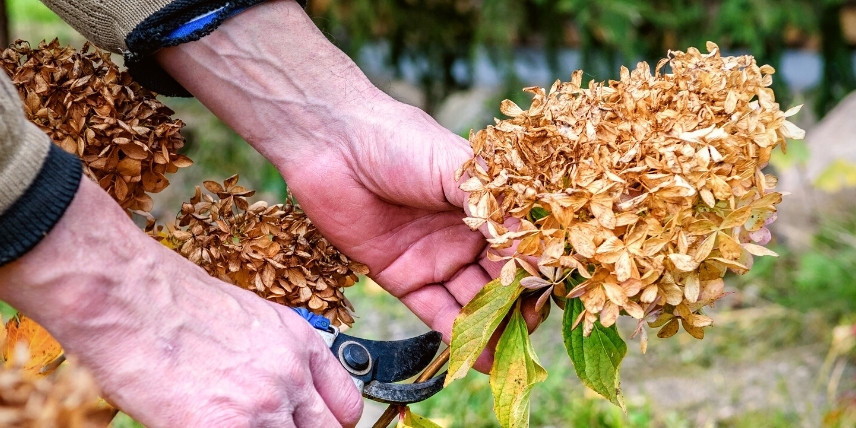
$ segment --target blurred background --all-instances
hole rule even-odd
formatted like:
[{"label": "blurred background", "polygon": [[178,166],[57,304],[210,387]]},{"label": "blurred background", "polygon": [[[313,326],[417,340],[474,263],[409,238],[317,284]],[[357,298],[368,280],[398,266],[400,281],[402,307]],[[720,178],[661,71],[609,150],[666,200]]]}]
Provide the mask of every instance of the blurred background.
[{"label": "blurred background", "polygon": [[[590,80],[617,79],[619,66],[644,61],[654,63],[669,52],[714,41],[728,54],[748,53],[776,68],[775,90],[783,106],[806,104],[795,121],[809,132],[805,141],[788,143],[788,154],[778,152],[768,168],[780,177],[779,191],[791,192],[780,206],[773,247],[781,257],[761,259],[748,275],[726,277],[730,295],[711,310],[715,323],[702,342],[682,333],[668,340],[653,339],[644,356],[632,340],[621,374],[628,404],[627,414],[586,392],[576,379],[562,343],[557,315],[533,335],[535,349],[548,371],[548,380],[533,391],[531,420],[533,427],[856,427],[856,88],[856,1],[832,0],[599,0],[358,0],[348,1],[310,0],[307,11],[330,40],[351,56],[377,85],[398,99],[424,109],[446,127],[464,136],[491,123],[503,98],[529,106],[523,86],[548,86],[556,79],[567,80],[573,70],[582,68]],[[276,170],[194,100],[164,99],[186,123],[187,153],[197,164],[172,178],[173,185],[156,199],[155,214],[169,220],[203,179],[221,180],[237,172],[245,185],[260,191],[258,198],[273,202],[284,199],[287,189]],[[472,374],[426,402],[413,406],[415,411],[448,427],[496,427],[487,376]],[[367,279],[346,292],[356,306],[358,334],[381,339],[400,338],[425,329],[408,311]],[[79,48],[84,39],[36,0],[5,0],[0,18],[0,33],[7,41],[54,39]],[[383,408],[367,407],[364,424],[369,427]],[[633,326],[621,325],[625,338]]]}]

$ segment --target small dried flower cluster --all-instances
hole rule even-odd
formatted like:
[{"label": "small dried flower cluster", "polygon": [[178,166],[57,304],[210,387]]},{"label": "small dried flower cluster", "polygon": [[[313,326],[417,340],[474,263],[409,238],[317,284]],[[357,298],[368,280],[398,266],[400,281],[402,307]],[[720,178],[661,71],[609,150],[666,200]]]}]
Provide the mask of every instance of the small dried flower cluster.
[{"label": "small dried flower cluster", "polygon": [[[765,226],[774,220],[782,195],[772,191],[777,178],[761,173],[774,148],[789,138],[803,138],[804,132],[788,120],[800,107],[781,112],[770,87],[774,69],[768,65],[758,66],[752,56],[723,57],[714,43],[708,43],[708,55],[691,48],[686,52],[671,52],[669,58],[661,60],[652,74],[647,63],[639,63],[634,71],[621,67],[620,80],[582,86],[582,71],[573,72],[571,82],[556,82],[548,93],[537,87],[525,89],[535,95],[529,110],[524,111],[508,99],[501,104],[502,113],[511,117],[470,136],[475,158],[465,163],[457,174],[470,176],[460,187],[469,193],[470,227],[486,227],[493,249],[513,248],[513,254],[502,272],[503,283],[510,283],[519,264],[534,276],[520,282],[530,289],[545,289],[539,302],[542,306],[549,295],[581,299],[586,309],[577,321],[588,336],[596,320],[610,327],[622,311],[638,320],[644,349],[646,343],[642,320],[657,318],[650,326],[660,328],[658,336],[669,337],[681,326],[697,339],[713,321],[699,311],[723,295],[722,277],[728,268],[740,274],[750,269],[753,255],[775,255],[763,246],[771,239]],[[583,282],[565,286],[573,276]],[[537,259],[537,269],[525,261]],[[662,70],[668,64],[671,74]]]},{"label": "small dried flower cluster", "polygon": [[4,328],[0,327],[0,401],[0,427],[107,427],[116,411],[99,399],[99,390],[90,373],[76,362],[67,362],[58,370],[57,366],[65,359],[56,357],[63,352],[59,345],[47,331],[30,319],[20,315],[9,320]]},{"label": "small dried flower cluster", "polygon": [[238,175],[227,178],[223,184],[205,180],[204,187],[217,197],[209,196],[197,186],[195,195],[183,205],[177,219],[178,229],[169,229],[166,234],[167,243],[191,261],[203,267],[210,275],[256,293],[263,298],[293,307],[304,307],[315,313],[324,315],[336,325],[351,325],[353,308],[341,290],[357,282],[357,275],[369,273],[367,267],[348,258],[329,243],[299,208],[289,201],[284,204],[269,205],[262,201],[249,205],[246,199],[255,193],[237,184]]},{"label": "small dried flower cluster", "polygon": [[70,47],[61,47],[56,39],[49,43],[41,42],[35,50],[26,42],[18,40],[0,55],[0,62],[15,84],[23,101],[27,118],[48,134],[54,142],[68,152],[78,155],[84,162],[85,173],[109,193],[127,210],[151,211],[152,200],[147,193],[157,193],[170,184],[165,175],[192,164],[188,158],[176,153],[185,143],[179,131],[183,123],[170,117],[173,112],[156,99],[156,94],[143,88],[111,61],[108,53],[95,49],[91,53],[87,43],[79,52]]}]

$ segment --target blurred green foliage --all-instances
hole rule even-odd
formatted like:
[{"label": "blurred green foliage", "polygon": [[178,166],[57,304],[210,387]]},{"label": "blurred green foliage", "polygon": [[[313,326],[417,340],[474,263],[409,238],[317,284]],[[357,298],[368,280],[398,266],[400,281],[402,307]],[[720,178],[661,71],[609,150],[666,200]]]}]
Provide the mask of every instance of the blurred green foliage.
[{"label": "blurred green foliage", "polygon": [[58,18],[48,7],[35,0],[6,0],[7,11],[10,22],[17,22],[23,20],[34,22],[48,23],[55,22]]},{"label": "blurred green foliage", "polygon": [[580,0],[355,0],[350,2],[310,1],[310,10],[319,26],[334,38],[342,49],[354,56],[368,43],[383,43],[390,48],[386,63],[400,74],[405,60],[419,60],[418,78],[427,96],[428,111],[451,91],[471,85],[471,73],[452,73],[455,66],[471,71],[476,50],[485,49],[511,86],[517,84],[511,63],[516,47],[542,48],[554,75],[568,75],[570,70],[558,70],[557,52],[564,47],[578,48],[582,55],[582,69],[599,80],[617,75],[618,66],[642,60],[655,62],[670,50],[683,50],[693,45],[702,49],[707,40],[715,41],[726,51],[749,51],[762,63],[779,66],[785,48],[816,48],[823,59],[823,76],[815,105],[819,116],[832,108],[841,98],[856,87],[852,58],[853,48],[844,37],[841,25],[842,10],[856,6],[852,1],[840,0],[602,0],[598,1]]},{"label": "blurred green foliage", "polygon": [[0,300],[0,320],[4,323],[17,314],[17,310],[16,310],[8,304]]}]

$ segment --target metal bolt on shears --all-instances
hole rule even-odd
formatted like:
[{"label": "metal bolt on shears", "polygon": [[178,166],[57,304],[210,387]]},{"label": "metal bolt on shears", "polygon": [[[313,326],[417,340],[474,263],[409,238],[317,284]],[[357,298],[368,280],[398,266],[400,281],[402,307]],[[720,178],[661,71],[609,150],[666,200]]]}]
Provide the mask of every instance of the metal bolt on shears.
[{"label": "metal bolt on shears", "polygon": [[375,401],[391,404],[407,404],[422,401],[434,395],[442,389],[446,374],[445,372],[424,382],[404,384],[396,383],[414,377],[425,369],[432,361],[442,342],[442,336],[439,332],[433,331],[411,338],[393,341],[379,341],[359,338],[342,333],[323,316],[314,314],[303,308],[292,308],[313,326],[345,369],[349,372],[357,387],[365,397]]}]

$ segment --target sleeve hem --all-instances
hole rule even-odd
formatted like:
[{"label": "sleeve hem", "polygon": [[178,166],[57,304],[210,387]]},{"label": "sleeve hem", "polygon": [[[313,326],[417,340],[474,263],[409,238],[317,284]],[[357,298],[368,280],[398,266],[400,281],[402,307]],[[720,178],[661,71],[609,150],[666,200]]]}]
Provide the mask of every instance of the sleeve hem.
[{"label": "sleeve hem", "polygon": [[[226,2],[220,1],[215,2],[196,0],[175,0],[138,24],[126,37],[127,50],[124,55],[125,63],[134,79],[144,86],[162,95],[187,97],[192,95],[163,70],[151,55],[159,49],[198,40],[212,32],[230,17],[265,0],[235,0]],[[305,7],[305,1],[298,2]],[[197,25],[188,25],[195,21]]]},{"label": "sleeve hem", "polygon": [[78,158],[51,144],[48,154],[36,178],[23,194],[0,217],[0,236],[4,236],[4,242],[0,250],[0,266],[19,258],[38,244],[61,218],[77,192],[82,175],[82,165]]}]

